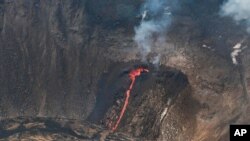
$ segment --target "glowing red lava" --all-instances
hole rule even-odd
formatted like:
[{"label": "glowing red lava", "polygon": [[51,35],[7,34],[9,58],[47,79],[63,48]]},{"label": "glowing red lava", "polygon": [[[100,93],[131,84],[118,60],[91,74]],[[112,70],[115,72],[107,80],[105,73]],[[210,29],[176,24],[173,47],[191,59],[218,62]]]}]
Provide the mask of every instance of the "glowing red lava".
[{"label": "glowing red lava", "polygon": [[117,128],[125,112],[128,105],[130,94],[131,91],[135,82],[137,76],[140,76],[142,72],[149,72],[149,70],[141,67],[138,68],[133,70],[129,73],[129,78],[131,79],[131,83],[127,91],[126,90],[126,95],[125,95],[126,97],[125,102],[120,113],[119,117],[114,126],[112,129],[112,131],[115,131]]}]

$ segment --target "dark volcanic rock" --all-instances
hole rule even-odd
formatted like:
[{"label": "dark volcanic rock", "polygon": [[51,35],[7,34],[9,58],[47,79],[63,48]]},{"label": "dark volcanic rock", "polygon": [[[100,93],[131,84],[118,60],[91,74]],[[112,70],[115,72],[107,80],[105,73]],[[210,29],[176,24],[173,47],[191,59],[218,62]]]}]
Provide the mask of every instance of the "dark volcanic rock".
[{"label": "dark volcanic rock", "polygon": [[98,47],[93,39],[94,30],[87,25],[86,14],[84,9],[84,5],[81,6],[80,2],[72,1],[56,2],[58,1],[37,1],[12,1],[4,3],[4,16],[1,37],[1,97],[1,117],[20,116],[33,116],[37,115],[42,116],[63,116],[71,118],[86,118],[92,109],[95,99],[96,88],[94,88],[98,80],[98,76],[104,71],[109,62],[107,59],[103,58],[103,48]]},{"label": "dark volcanic rock", "polygon": [[[250,89],[249,42],[249,36],[241,25],[234,24],[232,20],[226,17],[222,18],[218,15],[220,4],[224,1],[220,0],[200,1],[196,0],[180,2],[180,6],[173,13],[173,21],[168,30],[167,42],[159,47],[152,48],[153,53],[161,53],[158,68],[147,63],[151,73],[145,74],[138,78],[133,89],[127,110],[116,133],[112,133],[104,126],[110,119],[115,121],[124,101],[124,94],[130,82],[127,74],[129,70],[141,64],[137,48],[133,40],[133,31],[139,20],[137,14],[143,0],[65,0],[61,1],[55,0],[0,0],[0,126],[0,140],[137,140],[158,140],[162,141],[169,140],[185,141],[228,140],[228,132],[229,124],[249,123],[250,103],[249,93]],[[238,65],[233,64],[231,58],[232,47],[237,43],[242,43],[244,49],[237,57]]]},{"label": "dark volcanic rock", "polygon": [[[146,137],[147,139],[154,140],[159,137],[159,132],[161,132],[161,123],[167,120],[169,125],[174,124],[177,131],[168,130],[169,140],[175,140],[175,136],[181,133],[183,128],[189,128],[189,137],[182,133],[185,138],[191,138],[196,123],[195,116],[200,106],[198,102],[192,98],[191,93],[192,93],[186,76],[178,70],[161,66],[157,69],[152,66],[149,67],[150,72],[145,74],[138,78],[132,91],[129,101],[129,105],[124,116],[122,121],[119,126],[119,131],[126,132],[138,137]],[[99,90],[97,97],[97,101],[93,112],[88,119],[93,122],[103,124],[107,127],[109,126],[113,127],[118,118],[118,116],[124,103],[126,90],[130,83],[128,75],[129,68],[133,68],[133,64],[123,63],[124,64],[115,63],[103,77],[100,81]],[[167,114],[170,110],[172,114]],[[185,122],[187,118],[189,122]]]},{"label": "dark volcanic rock", "polygon": [[0,134],[0,140],[37,140],[42,141],[40,140],[49,141],[56,140],[73,141],[71,140],[80,141],[114,141],[112,140],[119,141],[129,141],[136,140],[136,138],[132,138],[124,134],[120,133],[112,133],[109,131],[97,126],[84,121],[55,118],[40,118],[22,117],[11,119],[6,119],[1,121]]}]

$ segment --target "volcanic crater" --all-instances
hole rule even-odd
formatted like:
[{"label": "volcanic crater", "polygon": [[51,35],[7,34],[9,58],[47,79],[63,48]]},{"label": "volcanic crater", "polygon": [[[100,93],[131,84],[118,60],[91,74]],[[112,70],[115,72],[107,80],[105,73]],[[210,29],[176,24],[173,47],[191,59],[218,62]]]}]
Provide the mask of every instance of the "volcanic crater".
[{"label": "volcanic crater", "polygon": [[[0,140],[43,140],[50,141],[54,140],[111,141],[155,140],[162,141],[224,141],[229,139],[229,124],[249,123],[250,103],[249,92],[250,88],[249,43],[250,39],[244,23],[235,24],[234,20],[229,17],[223,17],[219,15],[221,7],[226,1],[218,0],[167,1],[171,8],[160,6],[159,13],[140,11],[146,1],[142,0],[46,0],[0,0]],[[138,43],[135,38],[142,21],[156,20],[158,24],[163,15],[165,19],[170,20],[169,25],[163,22],[163,26],[154,26],[158,30],[149,35],[152,47],[146,59],[142,59],[143,54],[138,48]],[[142,67],[150,72],[137,72],[132,90],[128,87],[132,84],[130,73]],[[123,107],[127,108],[115,130],[110,129],[117,123]],[[130,93],[127,106],[124,106],[128,90]],[[167,14],[171,19],[165,17]]]}]

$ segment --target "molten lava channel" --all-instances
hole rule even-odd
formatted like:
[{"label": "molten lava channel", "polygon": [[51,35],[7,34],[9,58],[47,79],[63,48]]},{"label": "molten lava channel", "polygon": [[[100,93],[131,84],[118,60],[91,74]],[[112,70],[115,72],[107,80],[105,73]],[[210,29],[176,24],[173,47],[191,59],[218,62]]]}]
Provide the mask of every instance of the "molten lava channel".
[{"label": "molten lava channel", "polygon": [[130,94],[135,82],[136,78],[136,77],[140,76],[142,72],[149,72],[149,70],[145,68],[141,67],[140,67],[136,69],[135,69],[131,71],[130,70],[129,77],[131,81],[130,85],[125,94],[126,98],[125,97],[125,101],[119,116],[118,119],[115,124],[113,128],[112,127],[112,131],[115,131],[117,128],[121,120],[124,115],[125,112],[128,105]]}]

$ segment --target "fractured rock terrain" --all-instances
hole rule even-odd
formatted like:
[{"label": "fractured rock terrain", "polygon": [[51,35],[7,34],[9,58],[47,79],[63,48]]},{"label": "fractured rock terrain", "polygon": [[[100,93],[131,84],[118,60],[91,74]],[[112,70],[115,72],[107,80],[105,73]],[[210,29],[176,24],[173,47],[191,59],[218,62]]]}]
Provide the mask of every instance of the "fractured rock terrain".
[{"label": "fractured rock terrain", "polygon": [[[131,1],[127,0],[65,0],[61,1],[39,0],[0,0],[0,126],[0,140],[137,140],[182,141],[186,140],[195,141],[227,141],[229,124],[244,123],[249,123],[250,104],[249,97],[250,92],[249,37],[244,28],[236,24],[227,17],[222,18],[218,16],[219,7],[222,1],[210,0],[201,2],[197,0],[180,3],[179,9],[173,12],[173,21],[168,31],[165,45],[153,47],[152,52],[161,54],[159,67],[139,60],[137,47],[133,39],[134,35],[134,27],[139,23],[138,13],[142,0]],[[141,65],[149,67],[151,73],[142,75],[137,81],[131,95],[128,108],[116,132],[112,133],[105,124],[116,119],[124,99],[124,94],[129,84],[128,72],[135,67]],[[240,42],[245,48],[237,57],[238,65],[233,64],[232,59],[230,55],[235,45]]]}]

